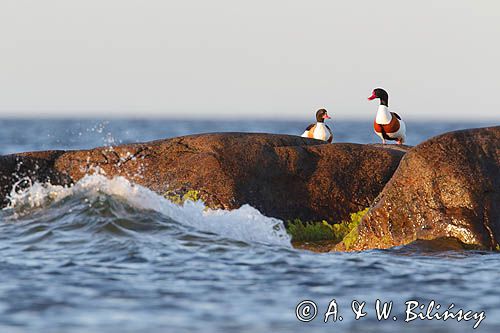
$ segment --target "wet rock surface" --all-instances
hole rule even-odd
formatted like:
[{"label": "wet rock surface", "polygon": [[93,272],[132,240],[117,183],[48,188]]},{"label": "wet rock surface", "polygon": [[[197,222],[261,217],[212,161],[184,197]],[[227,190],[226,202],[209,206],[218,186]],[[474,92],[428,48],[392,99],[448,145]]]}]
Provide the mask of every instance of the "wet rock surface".
[{"label": "wet rock surface", "polygon": [[0,206],[4,207],[9,203],[8,196],[13,188],[20,189],[29,186],[36,181],[45,183],[49,182],[55,185],[67,185],[73,182],[71,178],[64,172],[58,171],[54,164],[57,159],[65,152],[63,151],[47,151],[43,152],[22,153],[11,155],[0,156]]}]

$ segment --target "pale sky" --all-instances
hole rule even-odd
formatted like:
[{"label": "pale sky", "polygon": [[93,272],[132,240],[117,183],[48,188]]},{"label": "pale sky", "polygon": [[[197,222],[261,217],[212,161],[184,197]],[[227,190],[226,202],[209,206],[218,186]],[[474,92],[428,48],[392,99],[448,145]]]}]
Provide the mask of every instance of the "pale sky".
[{"label": "pale sky", "polygon": [[374,87],[382,86],[390,93],[390,108],[407,118],[426,120],[431,117],[446,119],[500,119],[500,0],[373,0],[369,1],[301,0],[191,0],[0,0],[0,116],[114,116],[215,117],[219,116],[285,119],[310,118],[317,108],[325,107],[339,119],[374,117],[377,103],[366,100]]}]

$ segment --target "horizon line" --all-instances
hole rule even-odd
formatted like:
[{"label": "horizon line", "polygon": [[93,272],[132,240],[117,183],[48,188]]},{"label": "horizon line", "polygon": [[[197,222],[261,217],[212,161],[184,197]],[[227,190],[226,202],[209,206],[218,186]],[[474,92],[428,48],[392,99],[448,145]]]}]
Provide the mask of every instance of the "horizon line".
[{"label": "horizon line", "polygon": [[[270,121],[274,122],[299,121],[311,121],[311,117],[292,116],[287,118],[278,118],[267,115],[258,115],[254,116],[243,114],[235,117],[231,116],[218,114],[198,116],[196,115],[180,115],[144,114],[139,115],[128,114],[118,115],[110,114],[106,115],[90,114],[83,114],[75,115],[74,113],[70,114],[4,114],[0,113],[0,120],[70,120],[149,120],[204,121]],[[431,119],[435,121],[460,123],[470,121],[475,123],[490,122],[500,122],[500,117],[455,117],[451,120],[447,117],[430,117],[426,116],[425,119]],[[371,121],[375,118],[371,116],[334,116],[331,122],[334,123],[337,121]],[[412,116],[408,116],[403,119],[414,122],[424,122],[428,121]]]}]

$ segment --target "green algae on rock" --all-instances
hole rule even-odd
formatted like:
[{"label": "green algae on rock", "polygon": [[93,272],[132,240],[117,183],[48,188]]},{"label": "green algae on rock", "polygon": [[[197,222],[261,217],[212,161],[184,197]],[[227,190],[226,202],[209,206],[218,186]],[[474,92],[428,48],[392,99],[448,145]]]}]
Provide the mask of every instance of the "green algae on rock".
[{"label": "green algae on rock", "polygon": [[187,201],[191,201],[196,202],[201,200],[199,191],[194,190],[190,190],[183,193],[178,192],[170,191],[165,192],[163,195],[165,198],[173,203],[178,205],[182,205]]},{"label": "green algae on rock", "polygon": [[286,227],[288,232],[292,238],[292,242],[305,242],[330,241],[330,245],[334,245],[349,238],[349,240],[353,237],[362,218],[367,212],[369,208],[363,209],[365,210],[350,214],[350,220],[332,224],[325,221],[316,222],[310,221],[304,222],[299,219],[287,222]]}]

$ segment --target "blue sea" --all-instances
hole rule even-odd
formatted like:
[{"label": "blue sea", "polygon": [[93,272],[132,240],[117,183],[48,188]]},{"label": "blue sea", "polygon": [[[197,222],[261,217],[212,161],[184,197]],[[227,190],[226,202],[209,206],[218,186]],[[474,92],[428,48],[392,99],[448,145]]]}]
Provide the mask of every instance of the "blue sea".
[{"label": "blue sea", "polygon": [[[199,202],[177,206],[160,196],[123,178],[108,179],[103,176],[89,174],[71,188],[36,183],[21,193],[12,193],[10,206],[0,212],[0,332],[273,332],[500,332],[500,254],[476,251],[439,251],[423,246],[413,246],[353,253],[315,253],[293,248],[280,220],[265,216],[249,205],[233,211],[210,211]],[[296,121],[246,121],[151,119],[39,119],[0,119],[0,154],[53,149],[78,149],[145,141],[199,133],[228,131],[261,132],[300,135],[307,123]],[[491,123],[456,123],[435,121],[431,123],[408,122],[408,144],[415,145],[433,136],[453,130],[499,124]],[[375,143],[380,141],[373,132],[371,120],[336,122],[331,125],[337,142]],[[416,319],[406,309],[418,303],[424,315],[432,300],[436,305],[430,314],[472,310],[461,320]],[[376,300],[393,306],[388,319],[377,320]],[[328,306],[334,313],[324,321]],[[356,319],[352,306],[360,314],[367,314]],[[478,323],[479,314],[486,316]]]}]

